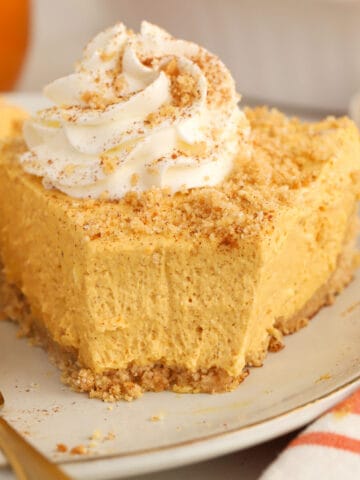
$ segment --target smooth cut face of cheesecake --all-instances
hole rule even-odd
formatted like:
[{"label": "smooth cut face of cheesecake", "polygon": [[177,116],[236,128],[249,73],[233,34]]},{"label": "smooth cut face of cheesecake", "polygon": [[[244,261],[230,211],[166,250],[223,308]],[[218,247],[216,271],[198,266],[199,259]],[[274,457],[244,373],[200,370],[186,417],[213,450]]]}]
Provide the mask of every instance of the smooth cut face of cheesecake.
[{"label": "smooth cut face of cheesecake", "polygon": [[355,267],[356,207],[359,196],[360,144],[358,131],[350,120],[329,118],[319,123],[309,124],[287,118],[276,110],[260,108],[245,111],[251,130],[249,151],[238,153],[231,172],[220,185],[184,190],[171,195],[167,189],[153,188],[141,193],[130,192],[119,200],[74,198],[55,189],[45,189],[40,178],[25,172],[17,158],[27,148],[20,137],[2,145],[0,156],[0,252],[3,271],[1,282],[2,317],[18,321],[26,333],[37,336],[56,359],[63,371],[63,380],[76,389],[106,400],[133,399],[145,391],[215,392],[232,390],[247,375],[247,367],[261,365],[268,349],[281,348],[281,335],[298,330],[323,306],[332,302],[335,296],[351,279]]}]

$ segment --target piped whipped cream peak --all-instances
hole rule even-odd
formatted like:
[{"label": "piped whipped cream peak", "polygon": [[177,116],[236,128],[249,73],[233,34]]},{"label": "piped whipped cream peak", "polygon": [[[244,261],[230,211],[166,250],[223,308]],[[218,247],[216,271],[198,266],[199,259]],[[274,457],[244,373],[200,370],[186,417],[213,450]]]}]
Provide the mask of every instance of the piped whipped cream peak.
[{"label": "piped whipped cream peak", "polygon": [[58,189],[73,197],[106,197],[114,199],[123,197],[129,191],[144,191],[154,187],[168,188],[173,193],[183,189],[214,185],[222,182],[232,168],[234,158],[241,147],[240,142],[249,134],[249,124],[238,106],[239,98],[231,74],[217,57],[196,44],[174,38],[158,27],[143,21],[140,34],[135,34],[120,23],[97,35],[85,48],[82,61],[78,63],[74,73],[56,80],[45,87],[44,94],[56,105],[39,112],[24,124],[24,136],[29,149],[20,159],[24,169],[29,173],[42,177],[45,187]]}]

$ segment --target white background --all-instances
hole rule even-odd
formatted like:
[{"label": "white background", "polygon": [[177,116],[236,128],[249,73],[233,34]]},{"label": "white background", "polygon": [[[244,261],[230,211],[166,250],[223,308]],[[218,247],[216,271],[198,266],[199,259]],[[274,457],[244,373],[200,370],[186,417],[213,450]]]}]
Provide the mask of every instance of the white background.
[{"label": "white background", "polygon": [[84,44],[98,31],[120,20],[137,31],[143,18],[165,27],[176,36],[197,41],[219,55],[232,71],[236,79],[239,92],[245,95],[245,100],[258,100],[278,106],[299,107],[331,113],[346,111],[350,98],[360,86],[360,1],[354,0],[139,0],[32,0],[32,40],[23,74],[17,89],[30,91],[39,90],[45,83],[71,71],[75,60],[79,59]]}]

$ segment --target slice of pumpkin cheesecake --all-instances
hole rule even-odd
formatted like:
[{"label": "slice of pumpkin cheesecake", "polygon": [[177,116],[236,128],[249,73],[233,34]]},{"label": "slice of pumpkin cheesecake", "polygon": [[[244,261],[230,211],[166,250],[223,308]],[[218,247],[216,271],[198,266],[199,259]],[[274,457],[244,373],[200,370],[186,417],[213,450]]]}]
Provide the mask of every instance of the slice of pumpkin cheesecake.
[{"label": "slice of pumpkin cheesecake", "polygon": [[329,118],[314,125],[287,118],[277,111],[263,108],[239,112],[233,83],[221,61],[199,47],[175,39],[156,27],[144,23],[139,36],[128,31],[120,24],[97,37],[85,50],[85,58],[74,75],[55,82],[45,90],[58,106],[41,112],[25,124],[24,137],[3,144],[0,154],[0,256],[3,267],[0,298],[3,315],[20,323],[26,332],[38,338],[63,370],[63,380],[75,389],[105,400],[133,399],[144,391],[219,392],[232,390],[245,378],[249,366],[261,366],[268,349],[281,349],[281,336],[298,330],[322,307],[329,304],[351,279],[355,268],[356,208],[359,195],[360,146],[358,130],[350,120]]},{"label": "slice of pumpkin cheesecake", "polygon": [[132,398],[144,390],[163,390],[216,392],[232,389],[242,380],[249,365],[261,365],[269,345],[277,346],[282,333],[291,333],[299,328],[349,282],[354,270],[354,241],[356,234],[356,201],[359,189],[358,177],[360,148],[357,130],[348,119],[329,119],[317,124],[302,124],[296,120],[289,120],[277,112],[262,109],[246,111],[252,128],[252,154],[238,157],[232,174],[218,187],[197,189],[172,195],[155,189],[140,195],[128,194],[123,200],[113,201],[72,198],[55,190],[46,190],[38,178],[24,172],[16,156],[27,147],[20,141],[3,146],[0,163],[1,257],[4,267],[3,290],[7,290],[8,303],[2,308],[34,334],[40,334],[43,342],[61,361],[65,381],[77,389],[105,399]]}]

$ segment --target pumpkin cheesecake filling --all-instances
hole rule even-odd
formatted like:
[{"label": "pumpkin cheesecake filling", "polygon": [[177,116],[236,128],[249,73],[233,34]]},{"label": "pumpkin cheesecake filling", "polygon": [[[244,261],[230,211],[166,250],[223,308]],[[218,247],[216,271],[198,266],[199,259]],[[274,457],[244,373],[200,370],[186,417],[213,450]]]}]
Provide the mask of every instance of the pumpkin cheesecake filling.
[{"label": "pumpkin cheesecake filling", "polygon": [[[239,110],[230,77],[220,105],[208,101],[212,88],[198,89],[197,101],[203,97],[199,116],[190,97],[186,97],[189,81],[181,67],[200,84],[205,74],[200,61],[187,64],[188,49],[193,62],[193,45],[176,44],[176,56],[186,55],[181,64],[140,56],[144,70],[130,54],[145,50],[143,39],[123,29],[116,35],[111,31],[86,50],[91,58],[101,42],[101,55],[116,42],[124,65],[124,51],[132,59],[116,86],[102,77],[90,87],[103,89],[101,95],[79,93],[78,85],[89,87],[89,57],[84,62],[75,79],[66,77],[50,89],[55,100],[66,93],[76,107],[59,106],[27,121],[25,128],[28,147],[19,135],[1,145],[0,158],[0,255],[3,273],[0,279],[0,309],[2,316],[19,322],[24,333],[34,336],[49,350],[63,372],[63,380],[77,390],[108,401],[137,398],[143,391],[216,392],[233,390],[247,375],[249,366],[261,366],[267,351],[282,348],[282,335],[297,331],[323,306],[328,305],[350,281],[356,266],[357,203],[360,191],[360,144],[358,131],[350,119],[330,117],[314,125],[287,118],[278,111],[262,108]],[[171,96],[180,88],[184,103],[156,111],[160,118],[136,118],[144,132],[129,140],[126,132],[119,136],[109,126],[109,109],[119,108],[166,76]],[[147,24],[141,34],[152,38],[151,48],[174,52],[174,42]],[[190,107],[191,128],[168,122],[168,115]],[[88,134],[107,118],[91,152],[83,152]],[[214,121],[226,114],[232,119],[222,131],[213,131]],[[171,140],[165,144],[159,160],[157,145],[158,133]],[[131,84],[134,65],[141,70],[141,82]],[[202,50],[200,54],[224,73],[224,67]],[[154,181],[149,180],[148,169],[155,168]],[[99,153],[99,144],[111,149]],[[198,127],[197,138],[188,136]],[[104,157],[111,160],[104,170]],[[225,164],[220,152],[226,152]]]}]

